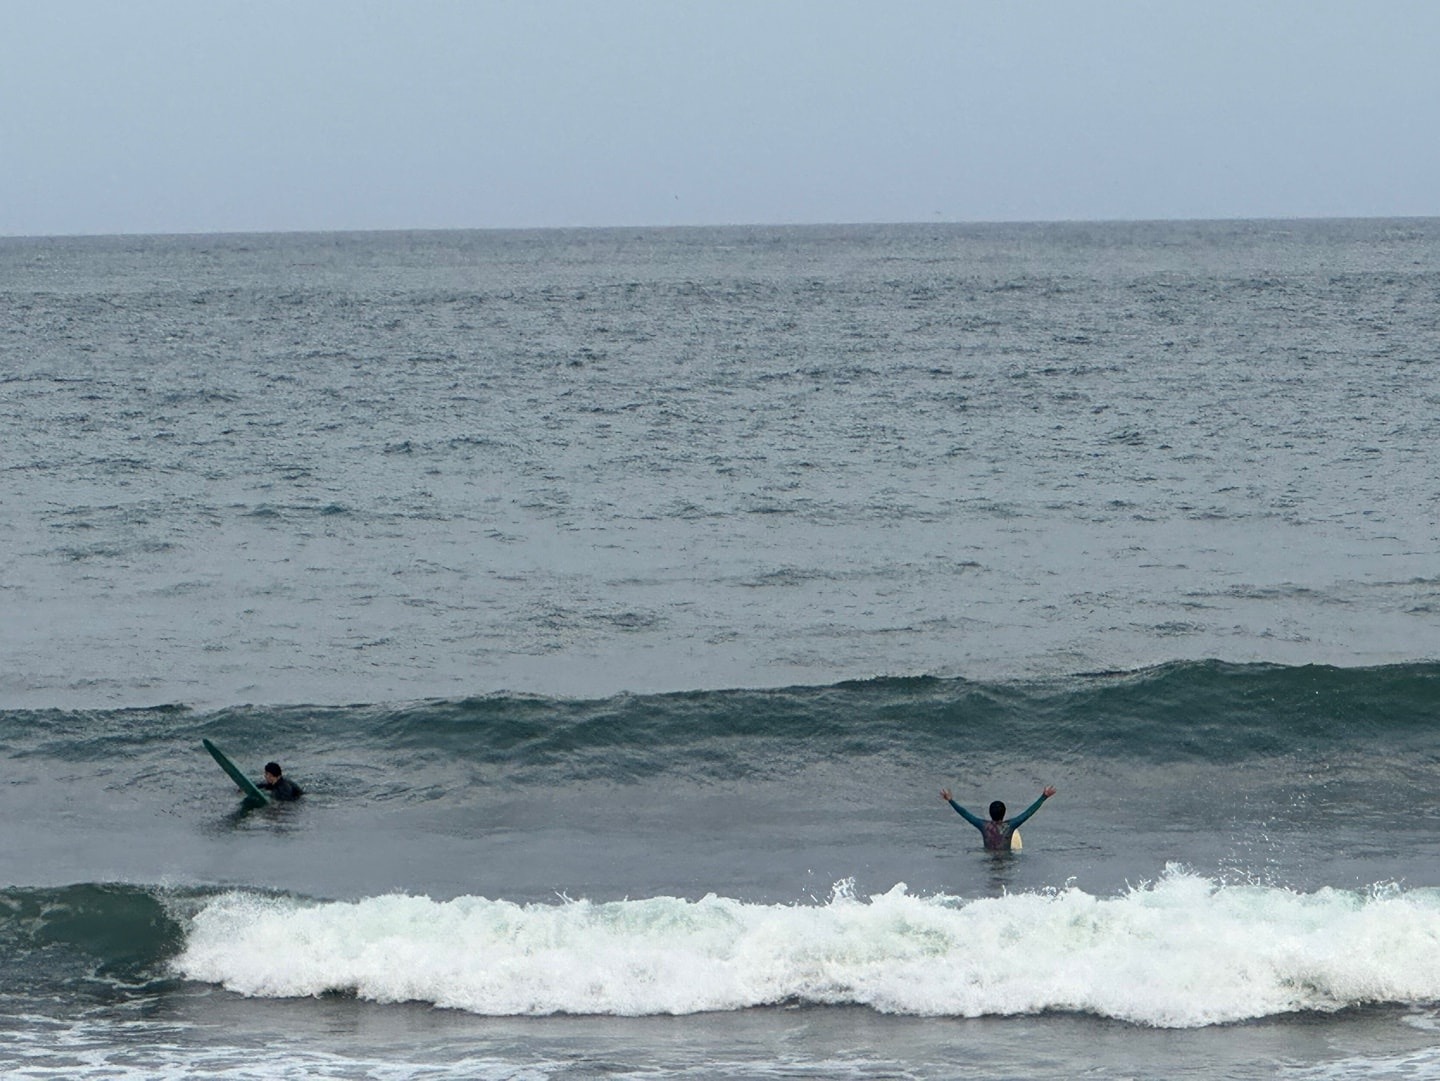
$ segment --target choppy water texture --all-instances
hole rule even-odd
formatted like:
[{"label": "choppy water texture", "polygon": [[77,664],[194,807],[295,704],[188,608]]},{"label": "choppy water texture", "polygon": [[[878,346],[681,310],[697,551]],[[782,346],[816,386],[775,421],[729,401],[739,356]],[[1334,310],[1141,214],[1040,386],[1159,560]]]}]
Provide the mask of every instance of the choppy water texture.
[{"label": "choppy water texture", "polygon": [[820,683],[879,675],[1040,676],[1192,658],[1368,664],[1435,656],[1440,504],[1433,449],[1440,434],[1440,226],[1432,221],[898,227],[0,240],[0,409],[3,413],[0,703],[18,706],[390,700],[506,689],[573,694]]},{"label": "choppy water texture", "polygon": [[[0,802],[0,861],[14,884],[0,889],[0,1066],[15,1077],[593,1078],[598,1077],[834,1078],[1235,1077],[1426,1077],[1439,1068],[1440,842],[1433,796],[1439,771],[1440,664],[1351,669],[1188,662],[1134,673],[995,683],[927,678],[852,682],[833,686],[576,700],[500,695],[392,706],[0,711],[0,747],[8,764]],[[985,854],[973,830],[936,798],[942,783],[976,807],[992,796],[1027,802],[1043,779],[1062,789],[1029,823],[1022,856]],[[309,791],[301,803],[251,811],[199,743],[206,734],[253,768],[277,745]]]},{"label": "choppy water texture", "polygon": [[[1440,1075],[1440,743],[1440,472],[1440,222],[1380,221],[0,240],[0,1073],[17,1078],[653,1079],[1416,1078]],[[1024,854],[994,857],[943,801],[1024,807],[1048,783],[1061,790],[1025,827]],[[200,741],[212,738],[251,774],[276,756],[308,792],[300,803],[246,811]]]}]

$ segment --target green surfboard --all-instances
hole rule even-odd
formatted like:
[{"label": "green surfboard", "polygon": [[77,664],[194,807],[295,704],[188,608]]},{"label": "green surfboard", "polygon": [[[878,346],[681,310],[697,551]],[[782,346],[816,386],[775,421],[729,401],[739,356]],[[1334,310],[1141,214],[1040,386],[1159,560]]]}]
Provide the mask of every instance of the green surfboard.
[{"label": "green surfboard", "polygon": [[265,794],[226,756],[209,739],[202,739],[205,748],[222,768],[245,794],[245,805],[252,807],[265,806],[269,801]]}]

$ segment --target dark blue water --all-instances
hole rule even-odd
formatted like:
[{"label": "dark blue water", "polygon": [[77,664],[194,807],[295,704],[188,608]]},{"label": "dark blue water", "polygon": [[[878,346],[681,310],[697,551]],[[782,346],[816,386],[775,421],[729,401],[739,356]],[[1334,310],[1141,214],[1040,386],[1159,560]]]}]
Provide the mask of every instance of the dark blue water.
[{"label": "dark blue water", "polygon": [[[10,1076],[649,1077],[1424,1076],[1437,1068],[1440,914],[1434,721],[1440,701],[1435,469],[1440,227],[1384,221],[0,240],[0,744],[7,763],[0,791],[0,1058]],[[1047,783],[1060,790],[1025,827],[1024,854],[995,858],[938,796],[1024,808]],[[247,812],[199,741],[212,738],[252,774],[276,757],[308,793],[301,803]]]}]

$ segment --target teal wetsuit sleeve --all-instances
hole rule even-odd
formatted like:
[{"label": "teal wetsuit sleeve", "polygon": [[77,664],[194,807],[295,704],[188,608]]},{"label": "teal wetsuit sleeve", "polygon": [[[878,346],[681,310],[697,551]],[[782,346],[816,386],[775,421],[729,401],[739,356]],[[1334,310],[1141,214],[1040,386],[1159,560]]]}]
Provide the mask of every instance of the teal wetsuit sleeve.
[{"label": "teal wetsuit sleeve", "polygon": [[948,801],[951,807],[967,821],[978,829],[983,831],[984,821],[980,819],[957,803],[953,799]]},{"label": "teal wetsuit sleeve", "polygon": [[1008,823],[1012,831],[1020,826],[1040,808],[1047,798],[1043,793],[1037,800],[1025,810],[1015,817],[1010,819]]}]

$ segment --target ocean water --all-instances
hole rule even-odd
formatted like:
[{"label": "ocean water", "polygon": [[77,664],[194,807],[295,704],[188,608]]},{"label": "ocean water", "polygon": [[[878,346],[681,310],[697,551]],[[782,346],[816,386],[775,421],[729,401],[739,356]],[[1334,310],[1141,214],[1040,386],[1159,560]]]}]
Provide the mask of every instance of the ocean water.
[{"label": "ocean water", "polygon": [[[486,232],[0,240],[0,1073],[15,1078],[1427,1078],[1440,1073],[1440,495],[1440,222],[1426,220]],[[1060,790],[1024,828],[1024,853],[992,856],[938,795],[1021,810],[1049,783]],[[302,802],[247,812],[199,742],[210,737],[253,774],[275,757],[308,792]]]}]

